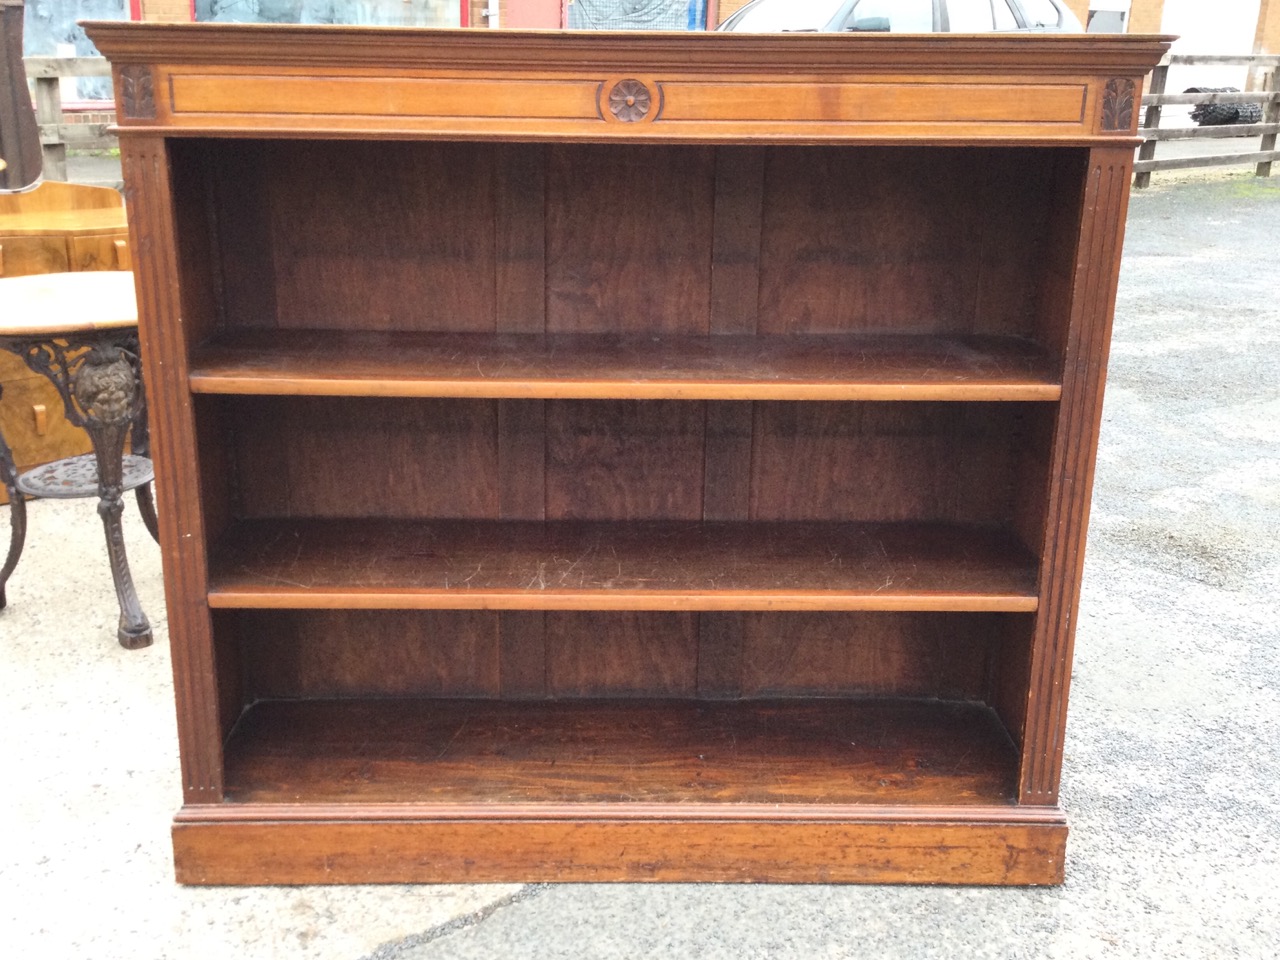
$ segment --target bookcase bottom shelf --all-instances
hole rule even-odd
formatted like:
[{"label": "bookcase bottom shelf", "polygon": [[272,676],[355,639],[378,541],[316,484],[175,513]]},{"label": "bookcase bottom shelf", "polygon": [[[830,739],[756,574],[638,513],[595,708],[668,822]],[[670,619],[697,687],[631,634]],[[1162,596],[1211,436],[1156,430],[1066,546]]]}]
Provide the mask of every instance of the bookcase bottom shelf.
[{"label": "bookcase bottom shelf", "polygon": [[1066,828],[1058,808],[1016,805],[1017,753],[996,715],[983,704],[932,700],[756,700],[502,701],[394,700],[266,701],[251,706],[226,742],[226,803],[184,807],[173,827],[179,881],[187,883],[507,882],[517,880],[1031,883],[1060,883]]},{"label": "bookcase bottom shelf", "polygon": [[925,700],[831,698],[721,701],[672,699],[520,701],[449,699],[360,699],[265,701],[250,708],[234,730],[227,747],[226,798],[240,803],[607,803],[1001,804],[1014,802],[1017,754],[996,714],[983,704]]}]

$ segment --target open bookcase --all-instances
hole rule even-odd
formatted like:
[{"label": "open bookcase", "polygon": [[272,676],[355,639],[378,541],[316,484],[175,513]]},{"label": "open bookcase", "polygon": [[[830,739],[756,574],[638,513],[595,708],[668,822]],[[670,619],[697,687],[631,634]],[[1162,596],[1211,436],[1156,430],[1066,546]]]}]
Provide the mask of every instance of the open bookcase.
[{"label": "open bookcase", "polygon": [[1067,828],[1057,802],[1072,635],[1141,77],[1168,46],[1152,37],[902,37],[568,34],[94,24],[89,33],[114,64],[152,416],[185,794],[173,831],[179,880],[191,883],[596,879],[1051,883],[1061,881]]}]

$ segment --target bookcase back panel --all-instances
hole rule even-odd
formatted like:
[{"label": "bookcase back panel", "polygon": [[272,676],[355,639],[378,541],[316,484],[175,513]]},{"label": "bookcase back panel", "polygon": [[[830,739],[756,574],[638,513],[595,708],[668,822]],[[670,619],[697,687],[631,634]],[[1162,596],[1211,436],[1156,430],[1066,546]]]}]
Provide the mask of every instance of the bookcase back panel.
[{"label": "bookcase back panel", "polygon": [[549,147],[546,184],[546,331],[553,333],[627,332],[701,334],[708,333],[715,161],[713,148],[616,147],[582,145]]},{"label": "bookcase back panel", "polygon": [[[196,406],[208,423],[236,424],[222,445],[207,443],[210,462],[231,464],[237,517],[377,517],[413,519],[730,520],[940,521],[994,525],[1012,529],[1034,545],[1040,516],[1032,495],[1043,485],[1052,411],[1046,404],[856,403],[617,401],[517,401],[285,397],[200,397]],[[503,511],[504,491],[521,489],[522,511]],[[441,483],[442,476],[465,477],[467,482]]]},{"label": "bookcase back panel", "polygon": [[[263,699],[414,696],[536,699],[632,696],[720,699],[828,696],[906,696],[972,701],[987,700],[991,650],[1004,615],[959,618],[921,613],[758,613],[741,615],[730,645],[725,645],[715,615],[690,613],[556,611],[537,615],[538,629],[518,636],[525,649],[512,649],[506,614],[490,611],[278,611],[219,611],[214,621],[227,676],[236,677],[244,705]],[[539,678],[530,688],[523,661],[533,657]],[[708,678],[718,674],[729,682],[715,685]]]},{"label": "bookcase back panel", "polygon": [[1009,522],[1015,465],[1021,455],[1020,404],[839,403],[757,403],[755,411],[753,454],[751,465],[751,520],[930,520],[1001,524]]},{"label": "bookcase back panel", "polygon": [[[1047,258],[1069,256],[1069,251],[1048,249],[1045,240],[1049,221],[1074,218],[1071,209],[1058,204],[1047,182],[1054,166],[1037,150],[939,148],[935,149],[831,148],[814,147],[770,150],[765,169],[759,275],[759,332],[774,334],[892,330],[899,333],[972,332],[1038,336],[1038,283]],[[1083,170],[1081,153],[1058,151],[1059,161]]]},{"label": "bookcase back panel", "polygon": [[423,696],[496,697],[501,695],[498,614],[487,611],[379,611],[330,610],[220,613],[215,629],[235,635],[238,645],[244,698],[247,703],[270,698],[342,696]]},{"label": "bookcase back panel", "polygon": [[[498,512],[498,416],[496,403],[453,400],[402,401],[366,398],[356,402],[303,398],[229,398],[230,420],[236,423],[233,445],[241,516],[399,517],[497,518]],[[466,483],[444,482],[444,477],[467,477]]]},{"label": "bookcase back panel", "polygon": [[1061,148],[749,147],[244,140],[175,145],[172,154],[180,194],[205,197],[207,224],[190,223],[185,232],[212,231],[222,279],[206,281],[227,326],[322,330],[685,334],[736,333],[988,333],[1058,340],[1065,325],[1059,279],[1070,275],[1078,210],[1070,195],[1083,178],[1085,152]]},{"label": "bookcase back panel", "polygon": [[[256,153],[249,187],[258,203],[253,214],[237,193],[245,188],[241,177],[222,181],[220,209],[237,208],[240,221],[223,229],[223,250],[234,250],[232,267],[253,251],[272,266],[269,278],[259,263],[250,263],[248,277],[228,276],[228,289],[250,288],[265,281],[274,283],[275,316],[245,313],[243,323],[300,329],[342,329],[356,324],[370,330],[436,330],[490,332],[495,329],[494,149],[480,145],[443,143],[425,149],[415,143],[303,142],[250,143],[244,149]],[[265,249],[254,251],[255,241],[267,243]]]},{"label": "bookcase back panel", "polygon": [[546,405],[545,505],[548,519],[700,519],[702,515],[706,404],[674,401],[548,401]]},{"label": "bookcase back panel", "polygon": [[982,700],[988,664],[986,627],[999,616],[958,618],[926,613],[886,614],[882,613],[788,614],[752,613],[743,616],[740,692],[744,696],[816,695],[825,696],[858,693],[937,697],[943,699]]},{"label": "bookcase back panel", "polygon": [[699,618],[695,613],[659,613],[556,611],[545,614],[546,694],[555,697],[584,697],[621,695],[690,697],[697,695]]}]

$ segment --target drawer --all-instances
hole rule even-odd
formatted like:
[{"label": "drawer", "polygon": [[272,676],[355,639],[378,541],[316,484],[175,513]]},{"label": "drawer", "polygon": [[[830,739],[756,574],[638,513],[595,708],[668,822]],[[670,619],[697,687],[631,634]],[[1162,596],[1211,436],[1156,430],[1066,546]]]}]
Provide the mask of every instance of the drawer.
[{"label": "drawer", "polygon": [[[6,352],[0,352],[0,381],[3,385],[3,395],[0,399],[0,430],[10,447],[19,470],[25,470],[54,460],[89,452],[91,448],[87,434],[66,419],[63,403],[57,391],[47,379],[30,371],[20,359]],[[0,488],[0,503],[8,502]]]},{"label": "drawer", "polygon": [[62,236],[35,236],[13,237],[0,236],[0,277],[12,277],[71,270],[67,241]]},{"label": "drawer", "polygon": [[71,269],[75,271],[110,270],[129,270],[132,266],[126,231],[113,235],[86,237],[78,237],[70,239],[71,253]]}]

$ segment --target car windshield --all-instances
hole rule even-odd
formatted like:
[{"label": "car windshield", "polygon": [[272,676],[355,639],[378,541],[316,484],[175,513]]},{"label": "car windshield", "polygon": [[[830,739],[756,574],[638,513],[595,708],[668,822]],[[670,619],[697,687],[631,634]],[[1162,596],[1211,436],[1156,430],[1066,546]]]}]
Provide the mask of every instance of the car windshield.
[{"label": "car windshield", "polygon": [[1069,31],[1077,31],[1082,29],[1076,16],[1065,6],[1059,7],[1049,0],[1020,0],[1028,26],[1034,29],[1041,28],[1054,29],[1060,27]]},{"label": "car windshield", "polygon": [[850,31],[884,31],[918,33],[933,32],[933,0],[860,0],[854,6],[846,26]]},{"label": "car windshield", "polygon": [[734,30],[753,33],[768,33],[822,30],[836,14],[845,0],[760,0],[742,11],[732,24]]}]

